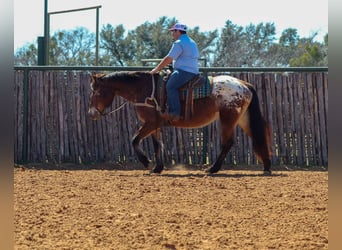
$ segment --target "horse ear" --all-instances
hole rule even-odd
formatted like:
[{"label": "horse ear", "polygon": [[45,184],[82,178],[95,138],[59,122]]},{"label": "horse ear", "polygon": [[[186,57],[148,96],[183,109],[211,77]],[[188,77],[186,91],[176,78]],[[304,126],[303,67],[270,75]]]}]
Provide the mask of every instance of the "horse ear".
[{"label": "horse ear", "polygon": [[91,75],[91,76],[94,80],[94,78],[100,79],[106,75],[103,73],[92,72]]}]

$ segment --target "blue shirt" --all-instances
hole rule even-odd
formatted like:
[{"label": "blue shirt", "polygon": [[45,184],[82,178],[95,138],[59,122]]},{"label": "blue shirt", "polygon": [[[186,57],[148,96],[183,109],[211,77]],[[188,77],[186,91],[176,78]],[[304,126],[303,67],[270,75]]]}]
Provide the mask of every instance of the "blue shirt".
[{"label": "blue shirt", "polygon": [[199,53],[197,45],[187,34],[182,34],[179,38],[179,39],[174,42],[167,56],[171,57],[173,60],[173,67],[174,69],[178,69],[192,73],[197,74],[199,73],[198,61]]}]

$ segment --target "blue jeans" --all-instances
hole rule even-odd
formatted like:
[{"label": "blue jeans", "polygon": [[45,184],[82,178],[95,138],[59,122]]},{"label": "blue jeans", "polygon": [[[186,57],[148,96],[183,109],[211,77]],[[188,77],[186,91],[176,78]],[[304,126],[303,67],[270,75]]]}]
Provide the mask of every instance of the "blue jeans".
[{"label": "blue jeans", "polygon": [[169,107],[169,114],[173,115],[180,116],[181,112],[181,108],[179,96],[179,92],[178,91],[180,87],[181,87],[187,82],[197,75],[197,74],[192,73],[177,69],[175,69],[171,75],[167,83],[166,89],[167,91],[167,99]]}]

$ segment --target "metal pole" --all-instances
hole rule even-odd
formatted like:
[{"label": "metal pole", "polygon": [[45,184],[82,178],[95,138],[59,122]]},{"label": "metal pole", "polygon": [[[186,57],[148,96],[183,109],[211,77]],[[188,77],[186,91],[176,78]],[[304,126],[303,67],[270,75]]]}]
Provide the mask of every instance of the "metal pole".
[{"label": "metal pole", "polygon": [[49,58],[50,42],[50,14],[48,14],[47,17],[47,30],[46,45],[46,65],[49,65]]},{"label": "metal pole", "polygon": [[99,7],[97,7],[96,10],[96,60],[95,64],[97,67],[98,63],[98,58],[99,42]]},{"label": "metal pole", "polygon": [[[99,40],[99,10],[102,6],[100,5],[92,7],[90,7],[75,9],[60,11],[51,12],[47,12],[47,5],[46,6],[45,28],[46,46],[46,65],[49,65],[49,53],[48,55],[49,49],[49,45],[50,25],[50,16],[56,14],[60,14],[79,11],[84,11],[94,9],[96,9],[96,40],[95,63],[96,67],[98,64],[98,60]],[[47,0],[45,0],[46,4],[47,4]]]},{"label": "metal pole", "polygon": [[49,35],[49,24],[48,17],[49,19],[48,10],[48,0],[45,0],[44,11],[44,30],[45,48],[44,47],[45,60],[44,65],[48,65],[49,64],[48,61],[49,47],[48,43]]}]

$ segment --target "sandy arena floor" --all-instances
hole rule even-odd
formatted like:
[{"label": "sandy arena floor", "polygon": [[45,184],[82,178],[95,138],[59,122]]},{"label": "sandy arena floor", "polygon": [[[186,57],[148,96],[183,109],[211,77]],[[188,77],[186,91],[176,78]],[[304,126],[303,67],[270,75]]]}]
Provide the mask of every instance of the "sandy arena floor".
[{"label": "sandy arena floor", "polygon": [[14,249],[175,249],[328,249],[328,171],[284,170],[274,171],[272,176],[263,176],[261,170],[224,170],[215,175],[208,176],[201,170],[178,168],[166,170],[160,175],[151,175],[145,170],[37,170],[20,167],[14,169],[14,212],[15,238]]}]

